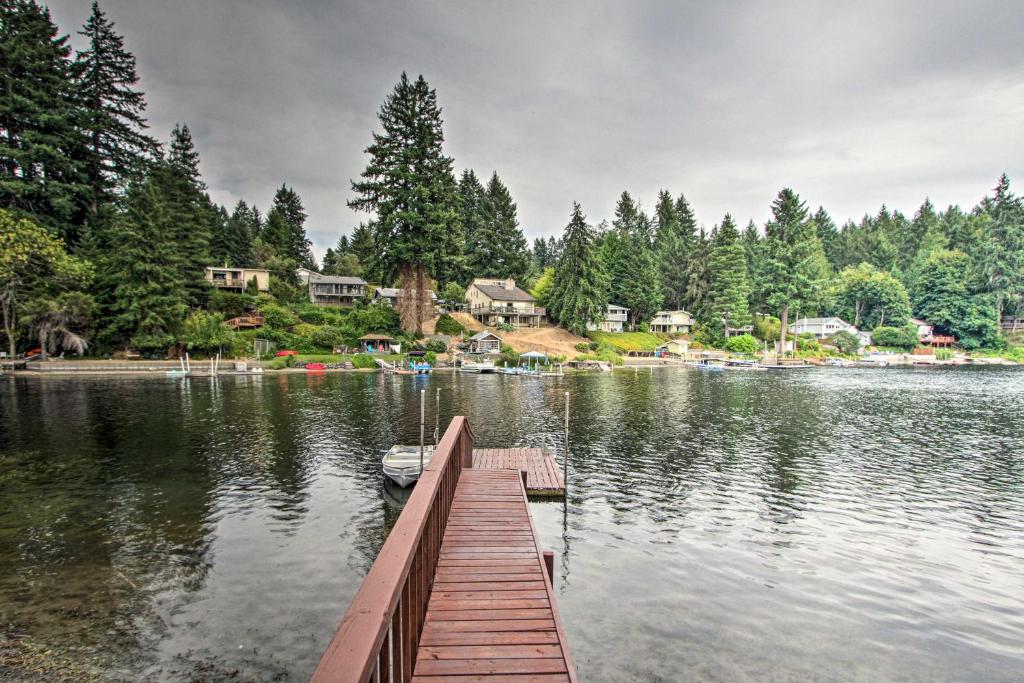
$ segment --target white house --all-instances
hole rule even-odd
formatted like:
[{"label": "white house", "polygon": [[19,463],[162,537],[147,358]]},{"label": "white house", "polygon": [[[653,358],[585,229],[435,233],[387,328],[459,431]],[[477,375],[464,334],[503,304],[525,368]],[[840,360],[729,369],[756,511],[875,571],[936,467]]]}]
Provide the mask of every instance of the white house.
[{"label": "white house", "polygon": [[909,323],[917,328],[917,335],[920,340],[933,337],[935,327],[922,320],[914,318],[910,318]]},{"label": "white house", "polygon": [[663,310],[656,313],[649,326],[651,331],[656,333],[673,334],[686,334],[690,332],[694,322],[692,317],[686,310]]},{"label": "white house", "polygon": [[586,326],[588,330],[610,332],[623,332],[626,324],[629,309],[624,307],[608,303],[603,320],[597,323],[590,323]]},{"label": "white house", "polygon": [[826,318],[801,318],[790,325],[789,330],[795,335],[806,333],[810,333],[814,335],[816,339],[824,339],[832,336],[841,331],[845,331],[855,334],[859,331],[854,326],[850,325],[838,317],[828,317]]},{"label": "white house", "polygon": [[249,288],[250,283],[255,282],[258,292],[269,292],[269,270],[263,269],[224,267],[211,267],[205,267],[204,279],[217,288],[225,291],[244,292]]}]

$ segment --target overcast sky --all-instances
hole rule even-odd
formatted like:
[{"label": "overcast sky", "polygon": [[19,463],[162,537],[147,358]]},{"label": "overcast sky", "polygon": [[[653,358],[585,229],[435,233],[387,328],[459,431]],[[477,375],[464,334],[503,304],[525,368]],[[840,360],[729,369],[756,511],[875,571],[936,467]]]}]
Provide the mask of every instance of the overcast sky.
[{"label": "overcast sky", "polygon": [[[252,0],[100,0],[137,58],[153,134],[165,140],[176,121],[189,124],[201,156],[201,169],[214,199],[230,206],[241,197],[265,210],[282,181],[298,190],[310,215],[306,226],[319,254],[366,216],[347,209],[351,179],[360,174],[378,109],[402,71],[423,75],[437,92],[445,120],[446,148],[458,171],[469,166],[484,178],[497,169],[518,203],[520,222],[528,238],[562,232],[573,200],[580,202],[592,223],[611,216],[617,196],[626,188],[650,210],[660,187],[685,193],[708,228],[730,211],[739,222],[766,220],[778,189],[794,187],[813,209],[822,204],[840,223],[885,205],[912,214],[927,195],[941,208],[955,202],[967,208],[990,191],[1002,171],[1024,187],[1024,2],[807,2],[581,3],[471,2],[361,3]],[[75,32],[88,16],[88,0],[55,0],[49,4],[61,31]]]}]

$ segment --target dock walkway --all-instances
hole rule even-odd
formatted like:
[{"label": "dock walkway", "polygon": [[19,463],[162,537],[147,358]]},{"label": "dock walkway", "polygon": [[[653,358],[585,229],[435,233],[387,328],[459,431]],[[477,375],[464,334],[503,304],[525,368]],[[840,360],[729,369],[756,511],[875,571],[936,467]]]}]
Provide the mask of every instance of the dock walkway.
[{"label": "dock walkway", "polygon": [[481,449],[476,447],[473,452],[473,467],[480,469],[518,470],[527,474],[526,489],[528,495],[539,496],[565,496],[564,480],[557,463],[551,453],[540,448]]},{"label": "dock walkway", "polygon": [[525,498],[520,474],[512,470],[464,470],[457,487],[442,546],[412,679],[414,683],[434,683],[455,676],[475,676],[472,680],[570,681],[571,662],[566,651],[564,633]]},{"label": "dock walkway", "polygon": [[552,476],[564,488],[556,469],[541,469],[550,455],[539,449],[473,449],[473,434],[466,417],[455,417],[445,433],[321,659],[312,679],[318,683],[423,683],[501,681],[528,683],[578,681],[552,588],[553,556],[542,551],[530,516],[526,493],[532,471],[536,485],[550,485]]}]

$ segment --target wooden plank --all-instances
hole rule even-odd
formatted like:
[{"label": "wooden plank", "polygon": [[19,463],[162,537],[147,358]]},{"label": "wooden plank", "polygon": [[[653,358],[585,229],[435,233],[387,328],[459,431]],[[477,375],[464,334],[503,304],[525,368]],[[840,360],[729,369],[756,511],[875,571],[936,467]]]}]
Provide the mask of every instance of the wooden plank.
[{"label": "wooden plank", "polygon": [[508,659],[528,659],[558,658],[562,657],[561,647],[556,644],[502,644],[500,645],[490,645],[428,646],[420,648],[420,656],[427,659],[442,660]]},{"label": "wooden plank", "polygon": [[567,668],[563,658],[517,659],[438,660],[425,659],[418,660],[416,673],[423,675],[511,674],[522,673],[567,673]]},{"label": "wooden plank", "polygon": [[421,640],[421,646],[464,645],[503,645],[526,644],[555,644],[559,643],[557,633],[552,626],[551,630],[479,632],[446,632],[431,630],[425,630]]},{"label": "wooden plank", "polygon": [[[486,683],[495,681],[494,676],[484,675],[467,675],[447,676],[443,675],[433,676],[417,676],[412,679],[413,683]],[[501,680],[507,683],[564,683],[570,681],[569,677],[565,674],[507,674],[502,676]]]},{"label": "wooden plank", "polygon": [[551,631],[557,633],[555,624],[552,619],[499,620],[484,621],[431,621],[425,625],[423,633],[427,635],[438,633],[470,632],[474,633],[495,632]]},{"label": "wooden plank", "polygon": [[434,610],[427,613],[426,621],[475,621],[498,620],[533,619],[553,619],[552,610],[548,608],[531,608],[529,609],[494,609],[490,610],[484,609],[460,610]]}]

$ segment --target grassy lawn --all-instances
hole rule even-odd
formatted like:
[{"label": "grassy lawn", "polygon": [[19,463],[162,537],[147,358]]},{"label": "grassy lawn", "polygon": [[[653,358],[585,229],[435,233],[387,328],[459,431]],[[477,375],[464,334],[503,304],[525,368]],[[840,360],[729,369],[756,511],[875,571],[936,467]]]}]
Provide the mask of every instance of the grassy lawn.
[{"label": "grassy lawn", "polygon": [[619,333],[592,331],[587,333],[590,338],[599,343],[608,344],[623,353],[631,351],[653,351],[665,341],[662,337],[652,333],[640,332],[627,332]]},{"label": "grassy lawn", "polygon": [[[293,364],[316,363],[322,363],[326,364],[347,362],[353,360],[355,354],[301,354],[293,356]],[[399,361],[405,359],[405,355],[393,354],[358,354],[364,356],[368,356],[391,362]],[[288,367],[287,362],[284,357],[275,357],[271,363],[271,369],[281,369]]]}]

